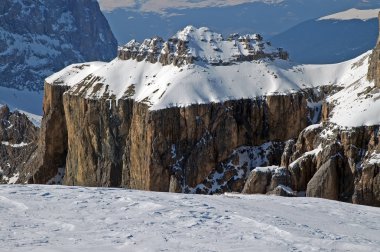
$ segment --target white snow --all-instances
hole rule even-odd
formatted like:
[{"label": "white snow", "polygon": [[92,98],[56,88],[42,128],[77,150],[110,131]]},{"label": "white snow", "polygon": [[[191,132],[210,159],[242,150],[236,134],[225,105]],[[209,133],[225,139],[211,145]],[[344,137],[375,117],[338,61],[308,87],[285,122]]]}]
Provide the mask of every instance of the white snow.
[{"label": "white snow", "polygon": [[15,173],[12,177],[9,178],[8,183],[9,184],[15,184],[17,181],[19,177],[19,173]]},{"label": "white snow", "polygon": [[372,153],[372,154],[369,159],[368,162],[370,164],[380,164],[380,153]]},{"label": "white snow", "polygon": [[352,81],[346,83],[351,85],[345,85],[343,90],[328,98],[327,102],[334,104],[334,107],[330,114],[330,122],[346,127],[355,127],[364,125],[368,126],[380,124],[380,90],[375,88],[374,87],[374,83],[368,82],[367,78],[368,62],[369,56],[367,52],[358,62],[358,64],[352,66],[351,72],[347,72],[347,76],[354,76],[357,81],[351,82]]},{"label": "white snow", "polygon": [[66,187],[58,186],[15,186],[0,186],[0,251],[54,252],[79,251],[86,252],[115,251],[377,251],[380,246],[380,208],[375,208],[313,198],[285,198],[273,196],[229,194],[214,196],[144,192],[121,189]]},{"label": "white snow", "polygon": [[69,66],[68,66],[62,70],[46,78],[45,81],[50,84],[63,84],[66,86],[72,86],[78,83],[90,74],[99,68],[105,65],[107,63],[101,62],[90,62],[88,63],[73,64]]},{"label": "white snow", "polygon": [[320,20],[351,20],[356,19],[366,21],[370,19],[373,19],[378,17],[380,10],[380,9],[370,9],[362,10],[354,8],[348,10],[330,15],[317,19]]},{"label": "white snow", "polygon": [[29,143],[25,143],[23,142],[16,144],[12,144],[6,141],[2,141],[1,144],[7,146],[9,146],[13,148],[21,148],[29,145]]},{"label": "white snow", "polygon": [[254,170],[254,171],[263,172],[263,173],[275,171],[277,169],[281,167],[278,166],[269,166],[265,167],[256,167]]}]

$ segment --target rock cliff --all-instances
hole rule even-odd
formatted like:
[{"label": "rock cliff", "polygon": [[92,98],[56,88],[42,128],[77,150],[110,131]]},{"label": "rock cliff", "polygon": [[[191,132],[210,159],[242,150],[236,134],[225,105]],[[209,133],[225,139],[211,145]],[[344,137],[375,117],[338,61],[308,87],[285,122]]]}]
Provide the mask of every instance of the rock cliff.
[{"label": "rock cliff", "polygon": [[101,12],[96,0],[72,0],[50,1],[43,0],[37,1],[21,0],[17,1],[9,0],[1,0],[0,6],[0,85],[17,89],[42,90],[44,78],[72,63],[96,60],[109,60],[116,56],[117,43],[105,18]]},{"label": "rock cliff", "polygon": [[[288,196],[306,195],[379,206],[379,123],[378,112],[380,91],[366,78],[373,56],[368,53],[356,59],[336,65],[302,66],[287,61],[282,50],[274,49],[259,36],[245,36],[253,39],[248,42],[236,35],[225,39],[205,28],[187,27],[167,42],[156,38],[140,44],[134,41],[119,49],[119,57],[109,63],[95,62],[70,66],[45,80],[44,116],[37,154],[29,162],[31,169],[23,175],[22,180],[37,183],[47,183],[65,166],[64,185],[75,185],[124,187],[146,190],[212,194],[229,191],[249,193],[264,193]],[[258,58],[251,56],[261,54]]]},{"label": "rock cliff", "polygon": [[7,106],[0,106],[0,183],[16,183],[21,173],[24,172],[24,164],[30,157],[31,153],[37,149],[38,128],[32,124],[24,114],[17,112],[11,112]]},{"label": "rock cliff", "polygon": [[380,12],[379,14],[379,35],[377,43],[375,48],[372,53],[370,61],[370,65],[368,73],[368,78],[370,81],[374,81],[376,86],[380,88]]}]

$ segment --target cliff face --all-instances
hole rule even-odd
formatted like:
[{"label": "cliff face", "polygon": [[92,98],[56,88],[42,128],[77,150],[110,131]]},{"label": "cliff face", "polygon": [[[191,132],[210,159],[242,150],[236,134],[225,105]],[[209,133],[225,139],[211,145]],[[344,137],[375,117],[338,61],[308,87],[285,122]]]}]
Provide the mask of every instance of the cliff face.
[{"label": "cliff face", "polygon": [[376,47],[375,48],[372,53],[370,61],[370,65],[368,73],[368,78],[370,81],[374,81],[376,86],[380,88],[380,12],[379,14],[379,36]]},{"label": "cliff face", "polygon": [[[102,186],[126,186],[132,188],[147,190],[164,191],[169,191],[171,175],[181,186],[181,191],[189,190],[201,183],[217,168],[218,164],[224,161],[232,154],[233,150],[241,146],[257,146],[269,141],[283,141],[296,137],[301,130],[307,126],[307,109],[305,95],[297,94],[286,96],[274,96],[252,100],[242,100],[203,105],[194,105],[182,108],[174,108],[155,111],[149,111],[148,106],[129,100],[121,100],[116,106],[115,101],[109,100],[92,101],[66,93],[63,98],[68,129],[68,154],[67,158],[65,184],[72,184]],[[278,126],[285,130],[275,130]]]},{"label": "cliff face", "polygon": [[38,148],[28,162],[28,164],[20,177],[20,182],[23,182],[45,184],[58,174],[60,168],[64,168],[67,152],[67,129],[63,104],[63,93],[68,90],[68,87],[62,86],[53,86],[45,82],[43,107],[44,117],[41,125],[40,134],[38,140]]},{"label": "cliff face", "polygon": [[26,0],[15,1],[11,0],[1,0],[0,5],[0,65],[0,85],[19,89],[42,90],[44,78],[72,63],[96,60],[110,60],[116,56],[117,43],[105,18],[101,12],[97,1],[93,0],[30,1]]}]

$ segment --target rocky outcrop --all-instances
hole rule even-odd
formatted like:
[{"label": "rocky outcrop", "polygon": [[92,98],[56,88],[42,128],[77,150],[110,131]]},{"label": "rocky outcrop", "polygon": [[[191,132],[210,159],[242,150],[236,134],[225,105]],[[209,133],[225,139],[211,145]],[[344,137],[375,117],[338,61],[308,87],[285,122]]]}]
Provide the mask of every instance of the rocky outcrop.
[{"label": "rocky outcrop", "polygon": [[[259,34],[245,35],[234,34],[225,39],[219,34],[213,33],[206,27],[198,29],[192,26],[189,26],[175,36],[166,41],[159,37],[155,37],[145,40],[141,43],[133,40],[118,49],[118,58],[124,60],[136,60],[140,62],[144,60],[153,63],[160,62],[163,66],[172,64],[176,66],[181,66],[186,64],[190,64],[196,61],[202,61],[211,65],[230,65],[237,62],[258,60],[267,58],[274,59],[278,58],[286,61],[289,57],[287,52],[281,48],[274,50],[269,50],[265,47],[271,47],[269,42],[263,41],[263,37]],[[189,46],[194,38],[199,38],[204,47],[198,53],[196,47]],[[226,54],[230,54],[230,50],[235,53],[230,57],[226,58],[221,55]],[[207,50],[211,51],[214,56],[206,56]],[[225,52],[222,50],[229,50]]]},{"label": "rocky outcrop", "polygon": [[290,186],[291,178],[289,171],[285,167],[271,166],[269,167],[255,167],[249,175],[245,183],[242,193],[251,194],[271,194],[283,196],[295,196],[292,191],[288,186]]},{"label": "rocky outcrop", "polygon": [[34,154],[30,159],[27,166],[21,175],[20,180],[23,181],[27,181],[30,183],[46,184],[50,180],[57,174],[59,173],[59,168],[65,167],[65,162],[68,148],[67,141],[67,129],[65,116],[62,97],[64,92],[68,90],[68,87],[64,86],[56,85],[55,86],[45,83],[44,99],[43,104],[44,117],[42,123],[38,143],[38,148]]},{"label": "rocky outcrop", "polygon": [[379,88],[380,88],[380,12],[379,15],[379,36],[376,47],[375,48],[372,53],[370,60],[370,64],[368,74],[368,80],[373,81],[374,81],[376,86]]},{"label": "rocky outcrop", "polygon": [[31,123],[27,116],[16,111],[11,113],[7,106],[1,106],[0,109],[0,183],[16,183],[24,168],[24,163],[29,159],[31,155],[37,147],[38,128]]},{"label": "rocky outcrop", "polygon": [[110,60],[116,56],[117,42],[112,33],[107,21],[100,10],[97,0],[68,0],[52,1],[42,0],[38,1],[22,0],[17,1],[9,0],[1,0],[0,5],[0,85],[18,89],[43,90],[43,79],[70,64],[80,62],[99,60]]},{"label": "rocky outcrop", "polygon": [[378,157],[380,136],[379,133],[379,126],[353,128],[345,129],[329,123],[322,125],[310,127],[301,133],[294,150],[294,155],[291,159],[301,156],[288,166],[292,180],[291,188],[296,191],[306,191],[306,195],[312,197],[319,197],[363,204],[379,206],[379,175],[378,164],[380,160]]},{"label": "rocky outcrop", "polygon": [[[248,174],[256,167],[275,164],[280,165],[285,141],[297,137],[300,131],[307,126],[310,111],[307,105],[308,92],[263,97],[252,100],[240,100],[221,103],[201,104],[180,108],[173,108],[151,111],[147,105],[130,99],[113,100],[108,97],[96,100],[81,97],[75,92],[65,92],[67,87],[55,84],[45,83],[44,110],[45,115],[42,124],[38,150],[32,162],[33,171],[25,172],[31,175],[28,180],[33,183],[45,183],[57,174],[59,168],[66,166],[64,183],[68,185],[107,186],[124,186],[130,188],[148,190],[205,193],[218,193],[226,191],[242,191]],[[272,190],[281,183],[274,182],[267,191]],[[279,127],[287,130],[275,130]],[[246,162],[253,159],[257,161]]]}]

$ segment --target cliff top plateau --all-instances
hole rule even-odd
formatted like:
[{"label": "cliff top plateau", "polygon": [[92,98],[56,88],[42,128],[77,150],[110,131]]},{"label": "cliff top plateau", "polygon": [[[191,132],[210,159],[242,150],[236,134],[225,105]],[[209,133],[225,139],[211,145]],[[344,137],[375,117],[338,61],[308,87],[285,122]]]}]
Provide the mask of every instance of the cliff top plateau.
[{"label": "cliff top plateau", "polygon": [[157,37],[139,43],[133,40],[119,49],[119,56],[110,62],[94,62],[72,65],[47,78],[45,82],[55,85],[71,86],[69,93],[91,99],[131,99],[146,104],[150,110],[158,110],[173,107],[181,107],[191,105],[242,99],[251,99],[257,97],[293,93],[306,89],[322,86],[337,86],[342,90],[328,99],[336,105],[331,114],[331,122],[344,126],[356,126],[380,124],[380,118],[375,114],[380,108],[380,94],[372,81],[368,81],[366,77],[368,71],[370,51],[352,60],[338,64],[324,65],[302,65],[289,61],[286,51],[274,48],[258,34],[241,36],[237,34],[232,35],[226,39],[206,28],[196,28],[189,25],[166,42]]}]

